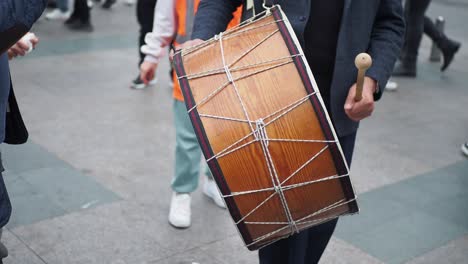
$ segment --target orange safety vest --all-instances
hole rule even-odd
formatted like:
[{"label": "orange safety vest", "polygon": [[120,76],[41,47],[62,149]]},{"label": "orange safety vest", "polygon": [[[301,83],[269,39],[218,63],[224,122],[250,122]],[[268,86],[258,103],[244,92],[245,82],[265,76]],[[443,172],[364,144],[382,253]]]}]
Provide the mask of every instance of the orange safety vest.
[{"label": "orange safety vest", "polygon": [[[192,30],[195,16],[200,0],[177,0],[175,5],[176,11],[176,18],[178,27],[174,45],[176,46],[185,42],[191,39]],[[180,101],[184,101],[180,86],[175,73],[173,73],[173,84],[174,82],[173,97]],[[240,23],[242,10],[242,6],[240,6],[233,15],[234,16],[230,23],[229,22],[228,28],[234,27]]]}]

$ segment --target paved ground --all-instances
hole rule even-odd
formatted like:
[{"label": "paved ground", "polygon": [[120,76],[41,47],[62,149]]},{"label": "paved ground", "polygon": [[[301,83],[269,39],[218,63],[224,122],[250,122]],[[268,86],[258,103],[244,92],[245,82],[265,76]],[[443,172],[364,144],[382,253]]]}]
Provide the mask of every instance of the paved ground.
[{"label": "paved ground", "polygon": [[[154,89],[135,91],[128,89],[129,81],[136,76],[137,50],[136,43],[137,29],[133,9],[118,3],[112,11],[93,10],[96,31],[90,35],[67,32],[60,23],[41,21],[34,30],[42,39],[40,46],[30,57],[12,62],[12,72],[18,98],[31,135],[30,143],[22,146],[1,146],[5,156],[6,178],[15,211],[3,238],[11,252],[5,263],[18,264],[137,264],[188,263],[219,264],[256,263],[256,254],[245,250],[227,213],[217,208],[199,192],[194,195],[192,228],[182,231],[173,229],[166,223],[170,196],[169,184],[173,169],[174,134],[171,112],[171,91],[168,86],[167,63],[160,67],[160,82]],[[430,42],[425,38],[421,51],[418,80],[395,79],[400,85],[400,91],[385,94],[372,118],[364,122],[360,129],[351,176],[359,193],[361,215],[343,218],[323,258],[323,263],[468,263],[468,160],[459,153],[460,144],[468,139],[468,90],[468,37],[466,33],[468,2],[460,0],[438,0],[431,7],[430,16],[442,15],[447,18],[447,32],[465,43],[448,73],[440,74],[437,64],[427,62]]]}]

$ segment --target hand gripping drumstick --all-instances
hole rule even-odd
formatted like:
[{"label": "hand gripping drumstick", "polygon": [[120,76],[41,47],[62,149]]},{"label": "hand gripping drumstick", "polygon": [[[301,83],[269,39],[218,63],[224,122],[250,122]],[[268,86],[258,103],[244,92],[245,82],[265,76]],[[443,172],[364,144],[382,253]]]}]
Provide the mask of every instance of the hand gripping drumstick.
[{"label": "hand gripping drumstick", "polygon": [[355,60],[355,64],[358,69],[357,82],[356,92],[355,97],[355,101],[358,102],[362,99],[362,94],[364,79],[366,71],[366,70],[370,68],[372,64],[372,59],[370,55],[366,53],[361,53],[356,56]]}]

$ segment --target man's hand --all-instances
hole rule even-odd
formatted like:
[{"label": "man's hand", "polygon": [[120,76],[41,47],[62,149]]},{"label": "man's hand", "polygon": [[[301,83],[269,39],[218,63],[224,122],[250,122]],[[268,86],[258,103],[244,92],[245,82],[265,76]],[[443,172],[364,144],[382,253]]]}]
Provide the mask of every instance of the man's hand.
[{"label": "man's hand", "polygon": [[[21,39],[14,45],[8,50],[8,56],[9,60],[10,60],[18,56],[23,56],[27,54],[30,49],[29,41],[25,39],[26,36]],[[35,48],[39,41],[39,39],[33,34],[27,37],[31,40],[30,41],[33,49],[34,48]],[[28,34],[26,35],[30,34],[32,33],[26,33]]]},{"label": "man's hand", "polygon": [[140,78],[145,84],[146,85],[155,78],[155,73],[158,65],[159,64],[148,61],[145,61],[141,64],[140,69]]},{"label": "man's hand", "polygon": [[368,117],[371,115],[374,109],[374,98],[373,96],[377,88],[377,84],[376,81],[369,77],[365,77],[364,80],[362,96],[362,100],[358,102],[355,102],[356,84],[353,85],[350,89],[345,104],[344,109],[349,118],[356,122]]},{"label": "man's hand", "polygon": [[[183,43],[180,45],[176,47],[176,50],[184,49],[192,47],[200,44],[204,42],[203,40],[199,39],[194,39]],[[172,62],[174,54],[174,52],[172,49],[169,55],[170,61]]]}]

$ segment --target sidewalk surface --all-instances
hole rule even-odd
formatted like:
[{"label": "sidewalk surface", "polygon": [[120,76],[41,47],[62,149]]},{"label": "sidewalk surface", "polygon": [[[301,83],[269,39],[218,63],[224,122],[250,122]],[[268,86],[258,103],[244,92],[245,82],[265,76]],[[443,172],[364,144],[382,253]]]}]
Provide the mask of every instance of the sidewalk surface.
[{"label": "sidewalk surface", "polygon": [[[129,83],[137,74],[137,27],[134,8],[119,2],[109,12],[96,7],[92,10],[95,33],[69,33],[60,22],[41,20],[33,30],[41,39],[40,45],[30,56],[11,63],[16,93],[31,135],[29,143],[21,146],[2,146],[6,170],[5,177],[14,208],[13,216],[2,237],[11,252],[5,262],[9,264],[175,264],[181,263],[224,264],[257,263],[257,254],[246,250],[226,211],[219,209],[198,190],[193,197],[193,226],[186,230],[177,230],[169,226],[167,219],[171,191],[169,186],[173,171],[174,136],[171,90],[169,86],[168,63],[164,62],[158,69],[159,81],[156,86],[145,90],[130,90]],[[373,117],[361,123],[351,175],[358,194],[362,214],[342,218],[321,263],[468,263],[468,160],[460,153],[460,145],[468,139],[468,15],[468,0],[439,0],[432,3],[429,13],[432,18],[441,15],[447,19],[446,30],[450,36],[464,43],[447,73],[440,73],[439,64],[428,61],[431,42],[425,37],[420,51],[418,79],[393,79],[401,86],[397,92],[387,92],[377,106]]]}]

